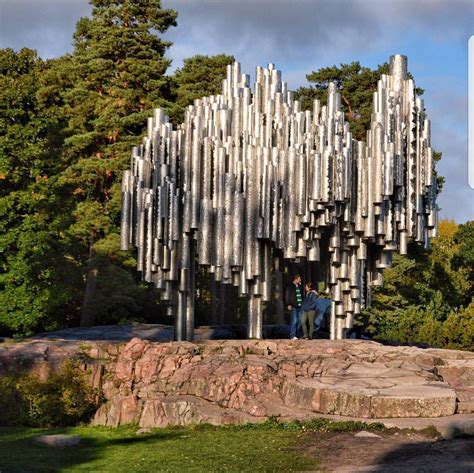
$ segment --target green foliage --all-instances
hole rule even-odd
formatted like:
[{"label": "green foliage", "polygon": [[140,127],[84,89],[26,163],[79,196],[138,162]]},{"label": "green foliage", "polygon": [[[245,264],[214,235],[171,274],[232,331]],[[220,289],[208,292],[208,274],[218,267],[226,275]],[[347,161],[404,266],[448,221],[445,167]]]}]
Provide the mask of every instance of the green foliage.
[{"label": "green foliage", "polygon": [[[176,12],[161,8],[160,1],[119,0],[115,1],[92,0],[92,17],[79,20],[75,33],[73,53],[51,61],[40,61],[34,51],[23,49],[17,53],[9,49],[0,51],[0,126],[0,274],[0,329],[7,334],[26,335],[36,331],[78,324],[84,299],[85,282],[91,265],[99,261],[98,294],[88,294],[97,304],[97,319],[114,322],[156,311],[156,297],[151,297],[149,289],[141,286],[129,253],[118,255],[121,171],[128,166],[131,146],[143,132],[147,119],[155,106],[169,106],[169,79],[164,75],[171,61],[163,55],[170,44],[157,36],[175,23]],[[103,306],[107,296],[112,303],[106,312]]]},{"label": "green foliage", "polygon": [[197,55],[184,60],[183,66],[176,71],[172,78],[173,84],[174,104],[170,111],[170,118],[176,124],[181,124],[184,120],[184,112],[186,107],[190,105],[197,99],[211,95],[221,94],[222,82],[226,76],[226,66],[233,63],[235,60],[233,56],[229,56],[224,54],[213,56]]},{"label": "green foliage", "polygon": [[433,240],[431,249],[427,251],[410,244],[408,256],[394,255],[393,267],[384,272],[384,285],[373,290],[371,305],[366,310],[362,321],[365,325],[368,332],[375,338],[406,343],[426,343],[432,346],[470,350],[474,349],[474,286],[472,276],[472,251],[473,221],[459,226],[454,221],[441,221],[439,225],[439,236]]},{"label": "green foliage", "polygon": [[[116,235],[119,221],[120,182],[122,171],[128,166],[130,150],[145,129],[147,117],[151,115],[154,107],[169,107],[169,82],[165,75],[171,61],[163,56],[170,43],[161,39],[156,33],[162,33],[175,24],[176,11],[161,8],[160,0],[141,2],[136,0],[114,1],[92,0],[92,18],[83,18],[78,22],[74,36],[74,51],[65,65],[72,79],[70,86],[65,88],[61,94],[67,119],[62,158],[67,165],[58,177],[58,191],[64,195],[63,207],[72,218],[66,233],[70,246],[76,246],[84,280],[98,274],[97,286],[87,284],[83,306],[88,310],[87,323],[93,323],[95,318],[113,323],[129,316],[134,317],[145,310],[133,296],[141,290],[137,285],[138,275],[129,266],[117,261]],[[103,301],[108,297],[111,303],[109,309],[105,311]],[[95,251],[100,251],[100,259],[95,258]],[[95,295],[95,286],[99,292]]]},{"label": "green foliage", "polygon": [[469,221],[464,224],[460,225],[453,237],[454,244],[457,246],[458,250],[453,257],[452,264],[453,270],[462,272],[462,273],[466,274],[471,287],[474,287],[474,221]]},{"label": "green foliage", "polygon": [[24,48],[17,53],[11,49],[0,49],[0,186],[0,195],[4,196],[10,191],[23,188],[45,172],[45,143],[48,134],[47,127],[48,123],[38,114],[38,106],[35,95],[38,87],[37,83],[44,67],[44,63],[38,58],[35,51]]},{"label": "green foliage", "polygon": [[[296,98],[302,102],[302,108],[311,110],[315,99],[319,99],[322,105],[327,105],[327,89],[330,82],[334,83],[341,94],[341,104],[345,114],[345,118],[349,122],[351,131],[356,139],[366,141],[366,130],[370,128],[373,94],[377,89],[377,83],[381,75],[389,73],[389,66],[386,62],[373,70],[362,65],[357,60],[349,64],[341,64],[337,66],[325,67],[307,74],[306,79],[313,84],[308,87],[300,87],[296,92]],[[424,91],[418,88],[417,92],[420,96]]]},{"label": "green foliage", "polygon": [[[87,322],[114,323],[156,312],[156,294],[148,298],[150,290],[141,286],[140,277],[132,266],[131,254],[119,255],[120,185],[122,171],[128,167],[131,147],[144,132],[146,120],[156,106],[169,107],[169,79],[164,75],[171,62],[163,55],[171,43],[162,40],[157,33],[163,33],[176,23],[176,11],[161,8],[160,0],[141,2],[134,0],[116,1],[92,0],[92,17],[79,19],[74,36],[74,52],[60,63],[50,82],[55,91],[62,82],[62,71],[67,71],[70,82],[63,85],[59,95],[65,116],[64,141],[60,157],[65,166],[57,176],[56,195],[61,196],[61,202],[56,211],[65,213],[70,218],[62,239],[69,250],[74,253],[82,280],[76,291],[82,295],[83,319],[87,306]],[[84,284],[92,273],[97,275],[97,284]]]},{"label": "green foliage", "polygon": [[152,316],[155,323],[159,322],[159,318],[157,294],[150,286],[138,283],[133,278],[131,273],[119,265],[112,263],[110,259],[102,256],[96,256],[89,261],[90,267],[99,268],[96,281],[96,288],[89,302],[94,309],[94,316],[96,325],[102,325],[135,321],[150,321],[149,317]]},{"label": "green foliage", "polygon": [[72,361],[67,361],[62,366],[60,370],[50,373],[46,379],[42,381],[37,375],[5,376],[0,377],[0,406],[2,414],[0,421],[1,425],[22,425],[40,427],[62,426],[73,425],[89,419],[98,407],[100,397],[98,391],[90,388],[87,382],[85,373],[81,371],[76,363]]},{"label": "green foliage", "polygon": [[437,336],[436,345],[447,348],[474,351],[474,301],[466,308],[461,308],[458,310],[451,311],[449,315],[442,325],[440,330],[436,332]]},{"label": "green foliage", "polygon": [[45,108],[38,95],[45,74],[50,66],[38,59],[34,51],[23,49],[17,52],[8,49],[0,51],[0,106],[2,113],[0,132],[0,329],[9,334],[28,334],[39,330],[59,328],[58,314],[63,312],[62,319],[67,320],[75,315],[70,303],[75,297],[68,288],[60,288],[65,279],[73,283],[77,280],[73,259],[67,257],[61,237],[68,216],[55,211],[58,199],[54,192],[55,173],[60,167],[57,161],[57,148],[60,136],[57,131],[60,121],[57,110]]},{"label": "green foliage", "polygon": [[323,432],[351,432],[363,430],[374,432],[378,432],[386,430],[385,426],[381,423],[375,422],[371,423],[367,423],[359,421],[337,421],[321,418],[316,418],[305,421],[282,421],[276,417],[270,417],[269,419],[261,423],[232,424],[218,427],[207,424],[196,426],[199,430],[210,429],[249,430],[287,430],[300,431]]},{"label": "green foliage", "polygon": [[312,109],[314,99],[320,99],[322,106],[327,104],[327,89],[330,82],[334,82],[341,95],[341,104],[345,113],[346,120],[350,122],[350,128],[356,139],[366,140],[365,132],[370,126],[373,93],[377,87],[377,82],[381,74],[388,74],[388,64],[382,64],[375,70],[362,66],[357,61],[350,64],[341,64],[340,67],[335,66],[322,68],[307,75],[307,79],[312,85],[308,87],[300,87],[296,93],[296,97],[301,100],[303,109]]},{"label": "green foliage", "polygon": [[0,417],[0,426],[15,426],[28,425],[28,405],[26,401],[19,392],[17,385],[19,378],[17,377],[3,375],[0,378],[0,411],[2,414]]},{"label": "green foliage", "polygon": [[[432,307],[425,308],[412,306],[403,311],[397,319],[393,320],[391,324],[386,323],[384,330],[376,327],[379,331],[375,334],[377,338],[404,343],[416,343],[427,344],[433,347],[467,350],[471,351],[474,350],[474,303],[472,303],[466,308],[454,309],[450,311],[446,318],[439,319],[439,311],[433,311]],[[446,310],[444,306],[442,310]]]}]

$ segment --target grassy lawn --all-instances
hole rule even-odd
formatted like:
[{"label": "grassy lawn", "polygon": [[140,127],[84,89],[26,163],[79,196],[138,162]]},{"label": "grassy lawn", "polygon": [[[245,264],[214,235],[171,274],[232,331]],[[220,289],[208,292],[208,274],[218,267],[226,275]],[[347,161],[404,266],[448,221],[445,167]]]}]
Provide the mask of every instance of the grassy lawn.
[{"label": "grassy lawn", "polygon": [[[227,472],[264,471],[296,471],[316,469],[317,459],[305,457],[297,447],[304,446],[305,429],[292,429],[260,427],[195,427],[155,429],[147,434],[136,435],[137,427],[104,428],[100,427],[78,427],[58,429],[0,428],[0,472],[152,472],[157,471],[190,472],[223,471]],[[51,448],[33,445],[32,438],[40,434],[63,433],[79,435],[82,439],[81,445],[65,448]]]}]

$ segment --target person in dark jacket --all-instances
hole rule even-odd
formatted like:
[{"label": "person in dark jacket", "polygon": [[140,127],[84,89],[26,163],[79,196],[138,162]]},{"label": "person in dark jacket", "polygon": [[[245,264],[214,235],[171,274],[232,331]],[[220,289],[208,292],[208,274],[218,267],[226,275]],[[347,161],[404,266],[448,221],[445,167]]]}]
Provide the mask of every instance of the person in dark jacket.
[{"label": "person in dark jacket", "polygon": [[297,339],[297,331],[299,327],[299,322],[301,317],[302,311],[301,307],[303,302],[303,289],[301,283],[301,276],[298,274],[293,277],[292,283],[287,286],[285,293],[285,304],[288,310],[291,311],[290,328],[290,339],[295,340]]},{"label": "person in dark jacket", "polygon": [[306,295],[303,301],[302,306],[302,310],[300,324],[302,326],[303,334],[303,339],[312,339],[315,323],[314,323],[317,304],[318,302],[318,295],[314,288],[313,284],[310,282],[308,282],[305,287],[306,291]]}]

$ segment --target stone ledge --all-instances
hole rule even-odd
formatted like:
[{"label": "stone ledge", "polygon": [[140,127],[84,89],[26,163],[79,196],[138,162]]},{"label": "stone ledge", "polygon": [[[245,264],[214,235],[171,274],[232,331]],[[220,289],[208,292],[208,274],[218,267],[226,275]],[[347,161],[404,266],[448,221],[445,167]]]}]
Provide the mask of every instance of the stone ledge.
[{"label": "stone ledge", "polygon": [[284,404],[299,407],[307,406],[312,412],[364,418],[430,417],[439,417],[453,415],[456,411],[456,395],[455,391],[442,383],[432,383],[424,385],[406,385],[375,389],[361,387],[354,384],[350,385],[350,380],[336,385],[328,385],[313,379],[298,379],[294,381],[287,381],[283,389]]},{"label": "stone ledge", "polygon": [[325,414],[352,416],[364,419],[399,417],[444,417],[459,412],[472,412],[474,405],[474,353],[461,351],[389,346],[363,340],[212,340],[192,342],[154,342],[133,337],[128,343],[91,340],[31,339],[16,343],[0,345],[0,374],[23,370],[45,375],[67,359],[78,358],[91,372],[91,385],[102,388],[108,402],[98,411],[95,422],[112,426],[133,422],[149,426],[171,423],[201,422],[220,423],[260,420],[273,416],[306,419]]}]

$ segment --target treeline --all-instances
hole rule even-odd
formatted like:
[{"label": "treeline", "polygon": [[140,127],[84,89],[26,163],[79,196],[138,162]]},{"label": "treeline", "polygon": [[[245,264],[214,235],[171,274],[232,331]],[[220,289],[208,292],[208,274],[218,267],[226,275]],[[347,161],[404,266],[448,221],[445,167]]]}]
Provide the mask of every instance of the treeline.
[{"label": "treeline", "polygon": [[474,350],[474,221],[459,225],[453,221],[444,220],[439,223],[439,236],[432,240],[432,246],[429,252],[414,244],[410,244],[408,256],[394,255],[394,266],[384,272],[384,285],[373,289],[372,302],[358,322],[367,330],[369,335],[377,339],[405,343],[424,343],[434,347]]},{"label": "treeline", "polygon": [[140,283],[140,275],[136,273],[133,252],[119,252],[120,184],[122,171],[128,167],[132,147],[140,142],[147,119],[156,107],[163,107],[176,123],[182,120],[185,108],[196,98],[218,92],[228,64],[235,59],[230,56],[196,56],[189,59],[172,75],[166,75],[171,63],[165,54],[170,44],[159,36],[176,23],[177,12],[161,8],[159,1],[115,1],[93,0],[92,17],[79,19],[73,38],[73,52],[56,59],[44,61],[29,49],[0,51],[0,323],[2,335],[21,335],[68,326],[115,323],[131,320],[163,320],[163,311],[152,288]]},{"label": "treeline", "polygon": [[[191,57],[171,75],[166,51],[172,45],[160,36],[177,22],[177,11],[161,8],[160,0],[92,0],[92,16],[78,21],[74,34],[72,53],[50,60],[41,60],[33,50],[0,49],[0,335],[23,335],[70,326],[138,321],[170,323],[153,287],[143,283],[135,268],[134,252],[119,251],[120,185],[122,171],[128,167],[131,148],[139,143],[152,109],[161,106],[176,124],[182,121],[186,107],[198,97],[219,93],[226,66],[235,59],[227,55]],[[448,261],[443,255],[440,267],[434,263],[438,239],[432,252],[423,252],[414,246],[408,258],[397,258],[394,272],[400,265],[409,264],[412,277],[425,289],[417,295],[406,296],[402,284],[387,273],[387,285],[374,294],[374,303],[364,322],[372,335],[386,337],[401,337],[401,322],[416,312],[418,320],[426,320],[425,311],[435,315],[433,323],[442,324],[467,312],[472,327],[472,304],[473,284],[466,268],[472,263],[472,223],[457,227],[452,236],[457,253]],[[324,101],[328,81],[334,81],[342,94],[343,106],[355,137],[361,139],[370,120],[372,96],[379,76],[388,69],[385,63],[374,70],[355,63],[320,69],[307,75],[310,86],[299,88],[297,95],[307,107],[316,96]],[[246,322],[246,305],[232,288],[220,289],[204,274],[198,274],[197,319],[199,323]],[[283,321],[283,307],[277,298],[265,310],[267,322]],[[443,284],[447,274],[460,297],[451,296],[451,287]]]}]

